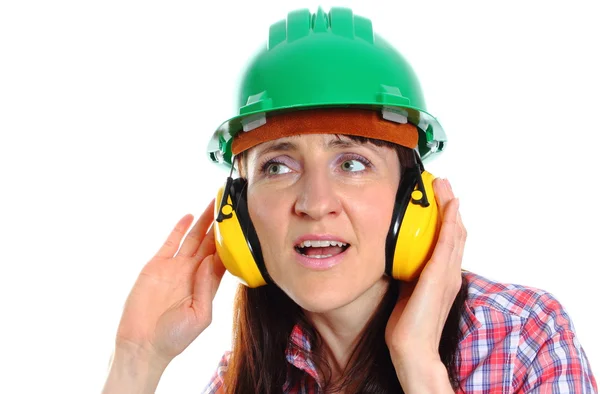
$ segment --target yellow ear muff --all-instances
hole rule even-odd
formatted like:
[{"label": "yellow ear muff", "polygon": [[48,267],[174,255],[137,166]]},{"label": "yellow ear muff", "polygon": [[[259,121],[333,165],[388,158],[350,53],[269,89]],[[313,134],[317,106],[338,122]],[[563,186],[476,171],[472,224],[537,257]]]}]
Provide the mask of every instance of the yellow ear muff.
[{"label": "yellow ear muff", "polygon": [[[386,273],[399,280],[410,281],[416,279],[431,256],[436,242],[440,226],[439,213],[433,190],[434,176],[426,171],[421,172],[417,169],[406,172],[398,191],[394,211],[386,245]],[[227,270],[244,284],[252,288],[262,286],[272,282],[264,264],[259,241],[249,216],[245,196],[245,180],[240,178],[234,180],[228,178],[226,185],[220,188],[216,196],[214,231],[217,252]],[[425,199],[429,204],[424,204]]]},{"label": "yellow ear muff", "polygon": [[424,170],[421,174],[425,191],[430,205],[425,207],[415,202],[423,198],[423,193],[418,189],[420,185],[416,185],[411,193],[399,230],[394,251],[392,271],[392,276],[397,279],[405,281],[411,281],[417,278],[432,254],[440,228],[439,213],[433,189],[434,175]]},{"label": "yellow ear muff", "polygon": [[[228,193],[226,204],[222,204],[224,189],[230,186],[229,179],[227,184],[219,189],[215,202],[215,212],[214,233],[217,251],[220,258],[227,270],[233,275],[239,278],[240,281],[249,287],[253,288],[266,285],[266,282],[252,253],[252,248],[243,231],[242,228],[249,230],[248,226],[241,227],[246,220],[243,216],[247,213],[246,207],[239,207],[234,205],[231,197]],[[255,245],[254,249],[261,248]],[[260,257],[262,263],[262,254]],[[260,253],[260,249],[256,252]]]}]

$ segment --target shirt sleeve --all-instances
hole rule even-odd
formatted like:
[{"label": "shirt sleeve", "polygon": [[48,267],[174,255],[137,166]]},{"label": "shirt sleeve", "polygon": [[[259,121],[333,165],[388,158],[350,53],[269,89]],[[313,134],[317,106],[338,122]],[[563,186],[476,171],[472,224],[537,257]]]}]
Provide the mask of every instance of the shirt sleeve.
[{"label": "shirt sleeve", "polygon": [[524,325],[520,344],[517,355],[521,368],[517,368],[517,375],[520,386],[516,393],[598,393],[597,385],[586,355],[576,336],[571,320],[562,306],[550,293],[543,293],[532,309],[531,314]]},{"label": "shirt sleeve", "polygon": [[203,394],[225,394],[224,381],[224,376],[227,371],[231,352],[227,351],[222,357],[219,363],[215,372],[211,378],[208,384],[201,393]]}]

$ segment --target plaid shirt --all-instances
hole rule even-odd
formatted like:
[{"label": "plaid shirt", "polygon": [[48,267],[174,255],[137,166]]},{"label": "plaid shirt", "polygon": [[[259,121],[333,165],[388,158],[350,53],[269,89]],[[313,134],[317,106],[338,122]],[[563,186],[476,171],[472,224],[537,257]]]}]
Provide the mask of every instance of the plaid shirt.
[{"label": "plaid shirt", "polygon": [[[463,314],[460,319],[461,338],[458,357],[460,388],[459,393],[597,393],[597,386],[585,353],[576,337],[573,325],[564,309],[552,295],[544,291],[519,285],[496,283],[475,274],[464,271],[468,284],[468,296]],[[290,365],[305,372],[305,376],[297,386],[290,387],[289,381],[284,384],[282,393],[299,394],[315,394],[323,392],[315,366],[311,360],[289,346],[285,355]],[[226,352],[210,382],[204,390],[204,394],[224,393],[223,377],[227,370],[230,352]],[[310,352],[310,345],[300,327],[296,326],[289,340]]]}]

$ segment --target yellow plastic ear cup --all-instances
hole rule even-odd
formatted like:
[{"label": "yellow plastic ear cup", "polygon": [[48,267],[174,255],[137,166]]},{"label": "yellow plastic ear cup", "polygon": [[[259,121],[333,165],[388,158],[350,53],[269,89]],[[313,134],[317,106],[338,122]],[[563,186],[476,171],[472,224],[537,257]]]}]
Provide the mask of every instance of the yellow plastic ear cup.
[{"label": "yellow plastic ear cup", "polygon": [[[231,197],[228,196],[228,205],[223,206],[223,215],[232,215],[218,223],[215,219],[214,226],[214,233],[217,251],[220,258],[227,270],[233,275],[237,277],[247,286],[253,288],[266,285],[266,281],[261,274],[255,261],[242,230],[239,219],[236,212],[232,207]],[[215,202],[214,218],[219,215],[220,203],[222,199],[224,190],[224,186],[219,189]]]},{"label": "yellow plastic ear cup", "polygon": [[[397,279],[405,281],[411,281],[416,279],[431,256],[436,242],[440,226],[439,219],[439,213],[433,190],[433,184],[434,176],[427,171],[423,171],[421,175],[429,203],[429,207],[424,207],[409,200],[399,231],[394,254],[394,258],[392,270],[392,276]],[[411,197],[417,199],[423,196],[421,192],[416,193],[413,191]]]}]

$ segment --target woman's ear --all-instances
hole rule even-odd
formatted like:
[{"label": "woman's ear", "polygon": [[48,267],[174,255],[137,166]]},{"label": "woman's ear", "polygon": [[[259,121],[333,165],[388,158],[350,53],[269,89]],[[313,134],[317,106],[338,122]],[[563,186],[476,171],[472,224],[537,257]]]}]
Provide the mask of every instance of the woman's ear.
[{"label": "woman's ear", "polygon": [[239,178],[246,178],[247,180],[247,169],[245,164],[246,162],[246,158],[245,160],[246,155],[242,152],[234,157],[234,164],[236,170],[237,170]]}]

